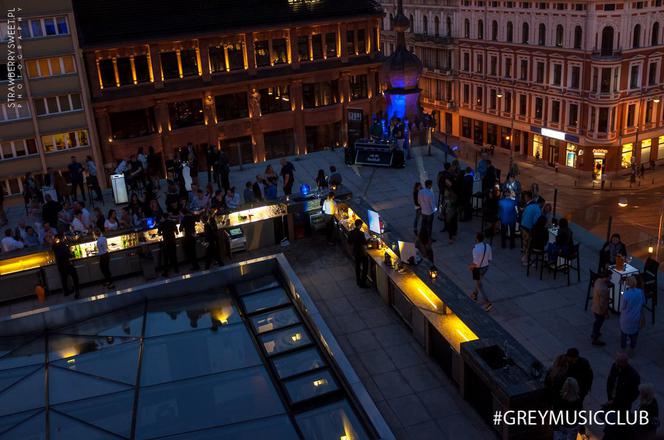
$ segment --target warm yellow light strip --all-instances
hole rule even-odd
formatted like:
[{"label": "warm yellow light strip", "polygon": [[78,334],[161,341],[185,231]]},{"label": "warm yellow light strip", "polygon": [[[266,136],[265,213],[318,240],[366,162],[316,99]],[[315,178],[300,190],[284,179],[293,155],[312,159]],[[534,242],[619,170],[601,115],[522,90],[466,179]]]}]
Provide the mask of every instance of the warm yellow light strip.
[{"label": "warm yellow light strip", "polygon": [[98,75],[98,77],[100,89],[102,89],[104,88],[103,84],[102,77],[99,64],[99,59],[96,59],[96,63]]},{"label": "warm yellow light strip", "polygon": [[130,63],[132,75],[133,84],[137,85],[137,76],[135,66],[135,60],[133,55],[131,56],[130,57]]},{"label": "warm yellow light strip", "polygon": [[117,63],[117,59],[115,56],[112,60],[113,64],[114,72],[116,87],[120,87],[119,73]]},{"label": "warm yellow light strip", "polygon": [[423,290],[420,288],[415,289],[420,293],[423,298],[435,309],[438,309],[437,305],[436,305],[430,297],[428,293],[427,293]]},{"label": "warm yellow light strip", "polygon": [[178,67],[179,78],[183,78],[183,72],[181,56],[181,50],[177,48],[176,52]]},{"label": "warm yellow light strip", "polygon": [[196,46],[195,50],[197,61],[198,75],[201,76],[202,76],[202,65],[201,61],[200,48]]}]

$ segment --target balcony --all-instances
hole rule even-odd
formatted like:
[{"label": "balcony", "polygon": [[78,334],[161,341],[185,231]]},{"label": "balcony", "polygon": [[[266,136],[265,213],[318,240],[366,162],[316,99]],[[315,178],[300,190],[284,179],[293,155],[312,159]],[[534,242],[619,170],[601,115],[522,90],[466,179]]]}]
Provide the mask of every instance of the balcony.
[{"label": "balcony", "polygon": [[450,45],[454,44],[454,38],[450,36],[437,36],[419,33],[414,33],[413,36],[415,42],[429,42],[437,44],[446,45]]},{"label": "balcony", "polygon": [[622,57],[622,50],[617,50],[615,51],[595,51],[591,53],[591,59],[598,61],[619,61]]}]

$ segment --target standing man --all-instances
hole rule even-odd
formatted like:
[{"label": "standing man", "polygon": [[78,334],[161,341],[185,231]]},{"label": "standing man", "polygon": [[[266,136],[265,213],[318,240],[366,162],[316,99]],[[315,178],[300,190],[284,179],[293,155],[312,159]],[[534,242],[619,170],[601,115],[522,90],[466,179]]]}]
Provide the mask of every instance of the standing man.
[{"label": "standing man", "polygon": [[[616,355],[616,359],[610,370],[608,377],[606,387],[608,401],[602,407],[602,409],[618,411],[623,411],[623,418],[626,411],[630,411],[633,403],[639,395],[640,375],[629,363],[628,354],[619,351]],[[606,424],[604,439],[624,439],[629,438],[629,430],[633,427],[622,425],[612,425]],[[616,413],[607,413],[607,416],[612,415],[612,420],[615,424],[616,418]]]},{"label": "standing man", "polygon": [[537,220],[541,214],[541,210],[537,201],[533,199],[533,193],[530,191],[523,191],[526,205],[523,211],[521,219],[520,228],[522,236],[522,264],[526,267],[528,259],[528,255],[530,248],[531,231]]},{"label": "standing man", "polygon": [[586,358],[581,357],[577,348],[569,348],[566,353],[566,356],[568,360],[568,365],[567,376],[575,379],[579,386],[579,397],[582,404],[584,399],[591,390],[594,376],[590,363]]},{"label": "standing man", "polygon": [[492,251],[491,246],[484,241],[484,234],[480,232],[476,234],[476,242],[472,251],[472,261],[470,268],[475,285],[475,288],[471,294],[472,301],[477,301],[479,296],[480,295],[484,297],[485,303],[484,307],[487,312],[492,309],[492,304],[487,296],[485,291],[482,286],[482,280],[488,270],[492,257]]},{"label": "standing man", "polygon": [[187,209],[183,211],[184,215],[179,228],[180,232],[184,234],[183,241],[183,246],[186,259],[191,263],[191,270],[196,271],[200,269],[197,259],[196,250],[196,219],[192,212]]},{"label": "standing man", "polygon": [[207,245],[205,255],[205,268],[206,270],[210,269],[212,261],[215,260],[219,266],[223,266],[223,262],[220,253],[218,237],[218,226],[214,214],[210,213],[205,221],[204,230],[204,234]]},{"label": "standing man", "polygon": [[[425,186],[418,192],[418,202],[421,208],[422,222],[421,229],[427,229],[429,237],[432,237],[432,231],[434,214],[437,210],[434,200],[434,195],[432,189],[432,180],[425,180]],[[432,239],[431,241],[436,241]]]},{"label": "standing man", "polygon": [[609,316],[609,282],[610,272],[602,267],[598,276],[593,285],[593,294],[591,310],[593,313],[595,318],[591,335],[592,345],[599,346],[603,346],[607,344],[600,340],[601,328],[604,322]]},{"label": "standing man", "polygon": [[334,165],[329,166],[330,174],[328,178],[328,184],[331,186],[339,187],[342,183],[343,179],[340,173],[339,173]]},{"label": "standing man", "polygon": [[510,243],[510,249],[514,249],[515,245],[516,208],[516,201],[510,197],[509,191],[505,190],[502,197],[499,202],[499,217],[501,225],[501,248],[505,249],[508,235],[509,233]]},{"label": "standing man", "polygon": [[168,278],[169,268],[172,267],[175,273],[179,273],[177,258],[177,247],[176,242],[177,226],[175,222],[164,214],[163,214],[158,228],[158,232],[162,237],[162,250],[163,276]]},{"label": "standing man", "polygon": [[73,281],[75,294],[73,295],[77,300],[80,296],[79,285],[79,280],[76,269],[71,262],[71,253],[68,246],[64,241],[64,236],[62,233],[58,233],[55,239],[55,243],[52,248],[61,281],[63,291],[65,296],[71,295],[68,284],[68,278],[71,277]]},{"label": "standing man", "polygon": [[212,177],[214,173],[216,176],[216,170],[214,170],[215,163],[217,160],[217,153],[215,150],[215,146],[209,143],[206,150],[206,160],[207,178],[208,183],[212,183],[213,181]]},{"label": "standing man", "polygon": [[106,238],[103,231],[99,229],[96,229],[95,232],[98,238],[96,243],[98,252],[100,265],[100,269],[104,277],[105,283],[105,288],[111,289],[115,287],[112,282],[112,277],[110,269],[110,255],[108,251],[107,239]]},{"label": "standing man", "polygon": [[69,175],[72,187],[72,191],[73,199],[77,201],[77,188],[80,188],[81,196],[83,200],[86,200],[85,195],[83,181],[83,166],[77,162],[77,158],[75,156],[71,156],[71,161],[68,167]]},{"label": "standing man", "polygon": [[46,194],[45,199],[45,203],[42,207],[42,218],[45,223],[49,223],[51,225],[57,225],[58,219],[58,213],[63,209],[62,205],[58,202],[52,199],[51,194]]},{"label": "standing man", "polygon": [[103,202],[103,198],[100,186],[98,180],[96,164],[95,163],[91,156],[87,155],[86,158],[86,166],[88,174],[87,181],[88,185],[94,190],[97,196],[96,201]]},{"label": "standing man", "polygon": [[352,250],[355,262],[356,282],[359,287],[364,288],[369,288],[366,282],[368,269],[368,264],[366,250],[367,241],[363,231],[361,229],[363,222],[358,218],[355,222],[355,228],[349,233],[348,242],[352,246]]},{"label": "standing man", "polygon": [[327,241],[329,245],[334,245],[334,240],[335,216],[337,209],[336,203],[334,199],[335,195],[331,190],[323,203],[322,210],[325,215],[326,219],[326,231]]},{"label": "standing man", "polygon": [[295,169],[291,162],[288,161],[283,157],[280,162],[281,166],[280,174],[283,179],[284,195],[291,195],[294,182],[294,173]]},{"label": "standing man", "polygon": [[223,193],[226,193],[230,187],[230,181],[229,177],[230,173],[229,161],[227,156],[224,150],[220,148],[218,153],[216,167],[216,171],[218,178],[218,184],[220,189],[223,188]]}]

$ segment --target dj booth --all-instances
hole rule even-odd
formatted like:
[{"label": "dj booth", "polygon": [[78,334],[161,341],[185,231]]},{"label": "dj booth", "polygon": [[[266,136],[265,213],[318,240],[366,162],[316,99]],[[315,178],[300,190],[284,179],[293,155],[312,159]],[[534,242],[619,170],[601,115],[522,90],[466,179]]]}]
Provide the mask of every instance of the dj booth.
[{"label": "dj booth", "polygon": [[348,148],[347,155],[347,162],[353,163],[359,165],[363,165],[378,166],[400,168],[404,167],[404,153],[402,149],[398,147],[396,142],[388,140],[358,139],[353,147]]}]

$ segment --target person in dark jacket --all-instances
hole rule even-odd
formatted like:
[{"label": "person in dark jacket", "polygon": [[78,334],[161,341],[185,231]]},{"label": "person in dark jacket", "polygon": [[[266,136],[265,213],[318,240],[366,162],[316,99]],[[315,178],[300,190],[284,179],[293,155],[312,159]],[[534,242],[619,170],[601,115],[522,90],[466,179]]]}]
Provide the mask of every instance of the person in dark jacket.
[{"label": "person in dark jacket", "polygon": [[209,215],[204,221],[204,235],[207,245],[205,255],[205,269],[208,270],[211,266],[212,260],[216,261],[219,266],[223,266],[223,262],[220,253],[218,235],[218,227],[214,215]]},{"label": "person in dark jacket", "polygon": [[[640,376],[636,370],[629,364],[627,353],[619,352],[616,356],[616,360],[612,366],[607,381],[607,401],[601,409],[620,411],[630,411],[633,403],[639,395]],[[621,426],[613,424],[606,424],[604,440],[620,440],[630,438],[631,426]],[[612,414],[615,423],[615,414],[609,413],[607,416]]]},{"label": "person in dark jacket", "polygon": [[352,247],[352,251],[355,262],[356,282],[358,286],[364,288],[368,287],[366,282],[368,269],[368,265],[366,249],[367,241],[363,231],[361,229],[363,224],[362,220],[358,219],[355,222],[355,228],[349,233],[348,242]]},{"label": "person in dark jacket", "polygon": [[549,232],[546,226],[547,221],[545,216],[540,216],[535,223],[530,233],[531,234],[530,243],[530,250],[536,249],[537,250],[545,250],[548,243],[549,237]]},{"label": "person in dark jacket", "polygon": [[162,244],[161,248],[162,252],[162,268],[164,277],[168,277],[169,269],[172,267],[175,273],[179,273],[177,258],[177,242],[176,244],[177,227],[176,223],[167,216],[168,215],[163,214],[158,227],[158,232],[162,237]]},{"label": "person in dark jacket", "polygon": [[569,227],[567,219],[561,218],[559,221],[559,229],[554,243],[550,243],[547,248],[548,258],[549,262],[554,262],[559,255],[567,255],[572,248],[573,244],[573,235],[571,230]]},{"label": "person in dark jacket", "polygon": [[78,299],[80,295],[78,274],[74,266],[71,262],[71,253],[68,245],[64,242],[64,234],[60,233],[56,235],[55,243],[52,248],[60,278],[65,297],[71,294],[68,283],[68,278],[71,277],[73,281],[74,291],[74,297]]},{"label": "person in dark jacket", "polygon": [[44,222],[53,225],[57,225],[58,221],[58,214],[63,208],[61,204],[53,199],[48,193],[45,197],[46,203],[42,207],[42,218]]},{"label": "person in dark jacket", "polygon": [[600,265],[603,269],[608,265],[614,265],[616,262],[616,255],[622,255],[623,257],[627,257],[627,252],[625,244],[621,241],[621,237],[619,233],[614,233],[611,237],[609,241],[605,243],[600,251]]},{"label": "person in dark jacket", "polygon": [[184,214],[179,227],[180,232],[184,234],[183,241],[183,249],[187,260],[191,265],[191,270],[195,271],[200,269],[197,259],[196,250],[196,216],[190,211],[184,208],[183,213]]},{"label": "person in dark jacket", "polygon": [[593,378],[594,377],[592,368],[588,360],[580,356],[577,348],[571,348],[567,350],[566,355],[568,359],[568,367],[567,376],[572,377],[577,381],[579,388],[579,394],[581,405],[592,388]]}]

